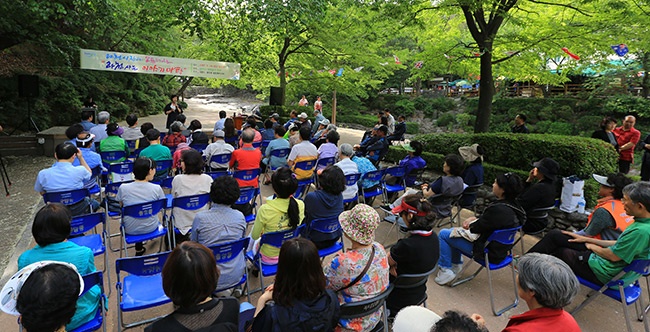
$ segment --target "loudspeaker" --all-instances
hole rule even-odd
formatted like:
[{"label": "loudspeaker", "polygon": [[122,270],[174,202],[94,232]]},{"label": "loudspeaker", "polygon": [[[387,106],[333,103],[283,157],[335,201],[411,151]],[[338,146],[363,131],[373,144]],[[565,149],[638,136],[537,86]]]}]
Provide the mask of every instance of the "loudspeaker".
[{"label": "loudspeaker", "polygon": [[18,75],[18,87],[19,97],[28,98],[34,98],[39,96],[39,76],[33,75]]},{"label": "loudspeaker", "polygon": [[283,89],[280,87],[270,87],[270,100],[269,104],[272,105],[276,105],[281,106],[284,104],[283,99],[283,94],[284,96]]}]

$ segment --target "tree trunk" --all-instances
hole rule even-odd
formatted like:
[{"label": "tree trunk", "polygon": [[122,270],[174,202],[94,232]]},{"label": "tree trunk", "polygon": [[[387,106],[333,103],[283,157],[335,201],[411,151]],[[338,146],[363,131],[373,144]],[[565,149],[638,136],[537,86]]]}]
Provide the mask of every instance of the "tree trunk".
[{"label": "tree trunk", "polygon": [[650,65],[650,53],[646,52],[644,52],[642,56],[642,68],[644,72],[641,85],[642,87],[642,94],[643,98],[647,98],[650,93],[650,80],[648,76],[648,72]]},{"label": "tree trunk", "polygon": [[183,97],[184,92],[189,85],[192,81],[194,77],[189,77],[183,84],[179,90],[176,94],[177,95],[182,95],[184,100],[184,95]]},{"label": "tree trunk", "polygon": [[487,132],[489,128],[489,122],[492,109],[492,99],[495,93],[494,88],[494,84],[492,72],[492,43],[486,43],[482,50],[483,53],[480,60],[480,72],[481,76],[480,79],[480,85],[478,109],[477,117],[474,130],[475,133]]},{"label": "tree trunk", "polygon": [[336,89],[333,90],[332,107],[332,118],[331,122],[332,124],[336,124],[336,118],[337,106]]},{"label": "tree trunk", "polygon": [[280,78],[281,98],[281,104],[284,105],[285,103],[285,95],[286,95],[285,91],[287,83],[286,76],[285,62],[281,59],[279,63],[280,65]]}]

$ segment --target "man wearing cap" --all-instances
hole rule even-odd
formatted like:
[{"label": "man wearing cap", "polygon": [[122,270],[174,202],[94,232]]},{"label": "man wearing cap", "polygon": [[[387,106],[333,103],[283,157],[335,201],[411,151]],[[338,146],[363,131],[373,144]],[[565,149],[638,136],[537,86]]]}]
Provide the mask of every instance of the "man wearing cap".
[{"label": "man wearing cap", "polygon": [[[77,135],[76,141],[76,145],[78,149],[82,152],[83,157],[91,171],[97,168],[105,169],[102,164],[101,156],[97,153],[92,150],[94,136],[85,130]],[[94,188],[97,184],[96,177],[91,177],[89,180],[85,181],[83,187],[89,189]],[[79,159],[75,159],[72,163],[73,166],[81,166]]]},{"label": "man wearing cap", "polygon": [[[567,263],[576,275],[598,285],[603,285],[619,273],[634,260],[650,258],[650,212],[646,206],[650,206],[650,182],[636,182],[626,186],[623,190],[623,196],[622,200],[626,214],[635,218],[634,222],[630,224],[616,240],[605,240],[588,237],[565,231],[562,233],[572,238],[566,242],[564,247],[557,247],[553,254]],[[629,273],[624,276],[623,285],[630,285],[640,276],[635,273]]]},{"label": "man wearing cap", "polygon": [[[339,252],[333,259],[331,263],[325,266],[324,271],[327,281],[327,288],[337,292],[340,304],[362,301],[377,296],[387,289],[389,285],[389,272],[387,255],[382,245],[375,241],[375,232],[380,222],[380,218],[376,210],[365,204],[359,204],[349,211],[342,212],[338,218],[344,234],[351,241],[351,247],[344,252]],[[340,320],[339,325],[346,329],[352,330],[371,331],[377,325],[381,318],[382,310],[369,315],[352,319]]]},{"label": "man wearing cap", "polygon": [[[231,145],[226,143],[224,139],[225,135],[224,130],[216,130],[213,134],[214,142],[210,144],[204,149],[203,154],[205,160],[209,161],[212,156],[222,154],[230,154],[234,151],[234,147]],[[224,163],[210,162],[209,166],[210,166],[212,170],[227,170],[229,166],[229,163]]]},{"label": "man wearing cap", "polygon": [[[526,181],[524,191],[517,199],[521,207],[525,210],[527,215],[530,215],[533,210],[553,206],[555,203],[555,199],[557,195],[555,183],[560,166],[557,162],[550,158],[544,158],[532,164],[533,168],[529,173],[529,176]],[[541,231],[547,227],[547,218],[537,219],[528,218],[522,229],[527,233],[535,233]]]},{"label": "man wearing cap", "polygon": [[98,124],[88,130],[91,134],[95,135],[95,142],[99,142],[108,136],[107,131],[106,133],[106,128],[110,120],[110,113],[105,111],[97,113],[97,120]]},{"label": "man wearing cap", "polygon": [[[632,217],[627,215],[622,201],[623,195],[623,188],[634,182],[622,173],[617,174],[613,173],[606,177],[601,175],[593,174],[593,178],[600,184],[598,195],[601,197],[598,201],[593,212],[589,215],[586,228],[575,233],[579,235],[605,240],[617,240],[623,231],[628,228],[634,220]],[[573,237],[563,234],[559,229],[553,229],[542,238],[536,245],[531,248],[529,252],[535,252],[549,254],[553,254],[559,248],[570,246],[567,242]]]},{"label": "man wearing cap", "polygon": [[[324,119],[325,121],[327,119],[322,115],[320,110],[314,110],[313,114],[315,118],[311,130],[312,135],[315,134],[319,127],[319,126],[323,124],[321,123]],[[328,124],[329,126],[329,119],[325,125],[325,128]]]},{"label": "man wearing cap", "polygon": [[110,162],[115,163],[123,162],[130,153],[129,147],[125,140],[120,137],[124,132],[124,128],[119,126],[117,123],[110,123],[106,128],[106,132],[108,136],[100,142],[100,151],[103,152],[122,151],[126,153],[125,157]]},{"label": "man wearing cap", "polygon": [[279,126],[282,126],[280,122],[279,123],[280,117],[278,113],[273,113],[269,118],[269,120],[273,123],[272,128],[274,129]]},{"label": "man wearing cap", "polygon": [[304,112],[303,112],[298,115],[298,120],[301,128],[304,127],[308,128],[311,132],[311,126],[312,126],[310,121],[308,118],[307,114]]},{"label": "man wearing cap", "polygon": [[296,122],[297,121],[298,113],[294,110],[293,110],[290,112],[289,119],[283,126],[288,133],[290,125]]},{"label": "man wearing cap", "polygon": [[319,122],[318,123],[318,127],[316,132],[313,136],[314,139],[318,139],[322,137],[326,134],[326,130],[329,125],[330,125],[330,121],[328,119],[324,119]]},{"label": "man wearing cap", "polygon": [[613,133],[615,134],[619,148],[619,158],[618,162],[619,166],[619,172],[626,174],[629,173],[630,167],[634,159],[634,149],[640,138],[640,132],[636,129],[634,127],[636,119],[631,114],[625,117],[622,127],[614,128]]}]

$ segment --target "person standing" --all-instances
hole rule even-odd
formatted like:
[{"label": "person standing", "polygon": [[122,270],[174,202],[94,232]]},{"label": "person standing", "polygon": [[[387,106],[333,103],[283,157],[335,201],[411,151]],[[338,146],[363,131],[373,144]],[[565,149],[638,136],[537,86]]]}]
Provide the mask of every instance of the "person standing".
[{"label": "person standing", "polygon": [[392,114],[391,114],[389,109],[384,109],[384,116],[386,116],[388,124],[388,135],[393,135],[393,134],[395,130],[395,119]]},{"label": "person standing", "polygon": [[322,113],[322,101],[320,96],[316,98],[318,99],[317,100],[314,104],[314,111],[317,111]]},{"label": "person standing", "polygon": [[179,115],[183,113],[183,109],[178,105],[178,96],[176,95],[171,95],[170,98],[170,103],[165,106],[164,111],[164,112],[167,116],[166,124],[166,128],[169,129],[172,123],[177,120],[178,115]]},{"label": "person standing", "polygon": [[[299,106],[307,106],[309,102],[308,101],[305,96],[306,95],[303,95],[299,102]],[[320,98],[319,99],[320,101]]]},{"label": "person standing", "polygon": [[617,142],[616,137],[613,132],[616,127],[616,120],[612,117],[605,117],[602,121],[600,125],[601,129],[593,132],[590,138],[600,139],[610,144],[618,151],[619,147]]},{"label": "person standing", "polygon": [[523,114],[517,114],[514,121],[515,121],[515,125],[511,128],[512,133],[520,133],[527,134],[529,133],[529,129],[527,128],[526,123],[527,117]]},{"label": "person standing", "polygon": [[626,174],[628,174],[632,163],[634,159],[634,149],[640,138],[640,132],[636,129],[634,127],[636,119],[631,114],[625,117],[622,127],[617,127],[614,131],[619,147],[619,172]]}]

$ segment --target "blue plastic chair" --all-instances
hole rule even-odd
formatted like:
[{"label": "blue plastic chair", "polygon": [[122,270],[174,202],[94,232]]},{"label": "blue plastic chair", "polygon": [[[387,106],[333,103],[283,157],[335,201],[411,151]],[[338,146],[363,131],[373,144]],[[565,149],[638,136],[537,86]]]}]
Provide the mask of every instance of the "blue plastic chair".
[{"label": "blue plastic chair", "polygon": [[101,181],[102,167],[99,165],[92,169],[91,170],[91,178],[95,178],[96,183],[93,187],[89,188],[88,189],[90,194],[92,195],[96,195],[101,193],[101,186],[100,188]]},{"label": "blue plastic chair", "polygon": [[243,302],[240,304],[239,317],[239,332],[244,332],[246,331],[246,327],[249,322],[252,323],[256,309],[251,303],[247,302]]},{"label": "blue plastic chair", "polygon": [[262,141],[258,141],[260,142],[253,142],[252,144],[253,148],[259,148],[257,149],[261,148],[262,144]]},{"label": "blue plastic chair", "polygon": [[316,169],[320,169],[332,165],[336,162],[336,158],[334,157],[328,157],[330,158],[326,158],[318,159],[316,165]]},{"label": "blue plastic chair", "polygon": [[250,181],[255,179],[259,179],[260,172],[259,168],[254,168],[256,169],[242,170],[237,170],[232,173],[233,177],[236,179],[244,181]]},{"label": "blue plastic chair", "polygon": [[103,283],[103,275],[101,271],[98,271],[82,276],[84,283],[84,288],[80,296],[82,296],[94,286],[99,286],[101,291],[100,296],[100,304],[95,315],[91,320],[72,330],[69,332],[84,332],[95,331],[101,328],[106,332],[106,325],[104,322],[106,315],[105,306],[103,305],[106,301],[107,296],[105,294]]},{"label": "blue plastic chair", "polygon": [[190,147],[195,150],[201,153],[206,149],[208,144],[191,144]]},{"label": "blue plastic chair", "polygon": [[230,172],[228,171],[216,171],[214,172],[208,172],[204,173],[212,177],[213,180],[219,177],[224,176],[230,176]]},{"label": "blue plastic chair", "polygon": [[[354,173],[346,175],[345,176],[346,182],[346,186],[357,186],[357,184],[360,178],[361,178],[361,174],[359,173]],[[358,196],[359,198],[358,191],[357,193],[354,197],[346,199],[344,199],[343,203],[346,204],[356,201],[358,201]]]},{"label": "blue plastic chair", "polygon": [[[402,166],[394,166],[385,169],[381,182],[384,198],[384,202],[388,202],[388,198],[390,194],[406,190],[405,176],[406,178],[406,168]],[[387,174],[397,179],[396,183],[392,185],[385,182]]]},{"label": "blue plastic chair", "polygon": [[212,170],[211,163],[226,164],[230,162],[232,155],[231,153],[227,153],[223,154],[220,154],[212,155],[206,164],[206,169],[208,170]]},{"label": "blue plastic chair", "polygon": [[[74,205],[79,204],[85,199],[90,198],[90,194],[89,189],[83,188],[81,189],[71,190],[67,191],[53,192],[46,192],[43,196],[44,202],[47,203],[53,202],[60,203],[69,207]],[[92,206],[88,203],[89,212],[93,212],[92,210]]]},{"label": "blue plastic chair", "polygon": [[340,319],[350,320],[351,319],[365,317],[383,309],[382,320],[378,322],[376,326],[368,332],[379,332],[381,331],[388,332],[388,314],[386,306],[386,300],[392,291],[394,287],[391,283],[386,290],[376,296],[364,300],[341,304],[340,309]]},{"label": "blue plastic chair", "polygon": [[110,164],[108,168],[108,172],[112,174],[112,173],[119,174],[122,178],[127,176],[133,172],[133,163],[130,161],[120,163]]},{"label": "blue plastic chair", "polygon": [[[368,204],[367,201],[368,199],[383,195],[383,188],[380,184],[373,189],[365,189],[361,185],[361,191],[360,200],[363,199],[363,203]],[[360,182],[363,182],[364,180],[375,181],[380,182],[383,176],[383,170],[377,170],[371,171],[366,173],[361,176]]]},{"label": "blue plastic chair", "polygon": [[[164,191],[166,189],[171,191],[172,187],[173,177],[169,177],[162,179],[159,183],[159,184]],[[172,208],[172,203],[173,197],[172,193],[167,193],[165,194],[167,201],[167,203],[165,208],[168,209]]]},{"label": "blue plastic chair", "polygon": [[[109,196],[114,198],[117,194],[119,188],[122,184],[134,182],[132,181],[125,181],[121,182],[110,183],[106,184],[104,194],[105,198],[104,200],[105,220],[108,221],[112,218],[121,218],[121,207],[119,212],[109,211],[109,203],[108,198]],[[113,252],[118,252],[121,248],[112,248],[112,245],[110,239],[111,238],[120,236],[121,233],[111,233],[110,226],[110,222],[105,222],[106,229],[109,249]]]},{"label": "blue plastic chair", "polygon": [[[468,263],[463,266],[462,270],[458,273],[456,278],[450,282],[450,286],[454,287],[471,280],[476,277],[483,268],[487,267],[490,295],[491,307],[495,316],[499,316],[506,311],[517,306],[519,301],[518,294],[518,290],[515,273],[515,268],[513,263],[512,248],[515,242],[516,235],[520,231],[521,225],[519,227],[497,230],[492,233],[485,242],[484,249],[484,259],[474,259],[480,266],[475,273],[467,277],[460,279],[464,271],[470,264]],[[511,266],[513,284],[514,302],[503,308],[498,310],[495,308],[494,297],[494,293],[492,283],[492,276],[491,271],[501,269],[508,266]],[[488,253],[488,245],[493,242],[497,242],[503,245],[510,246],[506,258],[502,261],[498,263],[493,263],[489,262]],[[472,259],[471,254],[462,252],[462,254]]]},{"label": "blue plastic chair", "polygon": [[[299,169],[305,171],[314,171],[317,162],[316,158],[312,160],[306,160],[297,162],[294,166],[294,170]],[[310,187],[315,181],[314,176],[310,176],[310,177],[298,180],[298,186],[304,186],[305,190],[302,192],[302,196],[294,196],[302,199],[308,192]]]},{"label": "blue plastic chair", "polygon": [[642,306],[642,299],[640,300],[643,291],[637,279],[631,285],[622,278],[630,273],[637,274],[637,278],[642,275],[646,275],[650,273],[650,260],[634,260],[608,282],[603,286],[592,283],[578,276],[577,277],[580,283],[592,290],[581,304],[571,311],[571,315],[575,316],[578,312],[600,295],[602,294],[616,301],[621,303],[626,321],[627,330],[630,332],[634,331],[629,314],[628,306],[634,302],[637,315],[639,319],[644,321],[645,330],[648,331],[647,318],[644,320],[643,313],[639,315],[639,307]]},{"label": "blue plastic chair", "polygon": [[130,150],[132,151],[136,149],[136,142],[139,140],[125,140],[126,143]]},{"label": "blue plastic chair", "polygon": [[[106,250],[107,235],[106,230],[105,214],[101,212],[73,217],[71,221],[71,231],[69,241],[81,246],[87,247],[92,250],[94,256],[104,255],[104,268],[103,272],[107,274],[108,278],[108,284],[110,285],[109,263],[108,254]],[[101,224],[103,226],[100,235],[95,231],[95,227]],[[91,234],[80,236],[83,234],[93,231],[93,234]]]},{"label": "blue plastic chair", "polygon": [[121,162],[125,160],[128,157],[126,152],[124,151],[108,151],[106,152],[100,152],[100,155],[105,168],[108,168],[110,164]]},{"label": "blue plastic chair", "polygon": [[[172,169],[173,165],[173,160],[171,159],[166,159],[162,160],[156,160],[156,173],[161,172],[166,170],[168,172],[167,174],[167,178],[169,175],[169,171]],[[154,182],[156,181],[151,181]]]},{"label": "blue plastic chair", "polygon": [[[341,227],[337,216],[336,218],[324,219],[313,219],[310,223],[310,231],[323,234],[331,234],[341,230]],[[332,254],[337,252],[343,249],[343,243],[341,237],[339,237],[336,243],[329,247],[318,250],[321,260],[325,257]]]},{"label": "blue plastic chair", "polygon": [[[265,178],[269,179],[270,178],[269,173],[273,172],[278,169],[286,166],[286,160],[287,158],[290,153],[291,149],[287,148],[283,148],[281,149],[274,149],[270,151],[268,166],[265,173]],[[274,158],[272,157],[279,158],[283,158],[285,161],[284,165],[280,167],[274,167],[270,165],[271,158]],[[265,148],[263,148],[262,150],[263,154],[265,152]]]},{"label": "blue plastic chair", "polygon": [[174,230],[172,234],[172,245],[176,244],[176,233],[179,232],[175,225],[175,218],[174,211],[177,209],[192,211],[198,210],[204,207],[210,203],[210,193],[201,194],[178,197],[173,198],[171,206],[172,210],[170,218],[170,228]]},{"label": "blue plastic chair", "polygon": [[235,204],[247,204],[247,203],[251,204],[253,213],[244,216],[247,224],[252,222],[256,219],[257,205],[255,201],[258,197],[260,193],[259,188],[249,187],[240,188],[240,196],[238,200],[237,200]]},{"label": "blue plastic chair", "polygon": [[[118,314],[118,331],[129,328],[152,322],[162,317],[161,316],[126,324],[122,313],[142,310],[162,305],[172,301],[166,296],[162,287],[162,269],[169,255],[169,252],[155,254],[137,257],[123,258],[117,259],[115,263],[117,278],[116,288],[118,296],[117,306]],[[129,275],[120,278],[121,271],[127,272]]]},{"label": "blue plastic chair", "polygon": [[[261,259],[259,250],[257,253],[249,250],[246,254],[246,258],[255,266],[259,269],[260,275],[259,277],[260,281],[260,289],[249,290],[249,294],[266,289],[265,288],[263,278],[269,276],[274,276],[277,272],[277,264],[264,264]],[[297,237],[304,226],[302,225],[292,230],[291,229],[287,230],[263,234],[260,240],[260,249],[262,245],[269,245],[278,248],[280,248],[284,242]]]},{"label": "blue plastic chair", "polygon": [[263,154],[264,154],[265,151],[269,144],[270,144],[271,140],[263,140],[261,143],[261,144],[260,148]]},{"label": "blue plastic chair", "polygon": [[232,145],[235,149],[238,147],[239,135],[235,136],[231,136],[227,137],[224,138],[225,143]]},{"label": "blue plastic chair", "polygon": [[[236,259],[241,259],[245,266],[245,259],[246,251],[248,247],[250,239],[248,236],[239,240],[226,243],[212,245],[207,247],[214,253],[217,266],[221,269],[222,265]],[[235,284],[231,285],[215,290],[216,293],[231,289],[243,284],[246,283],[247,297],[250,303],[250,295],[248,292],[248,276],[247,270],[245,267],[244,273],[239,281]]]},{"label": "blue plastic chair", "polygon": [[[122,217],[121,226],[120,226],[123,249],[126,257],[128,257],[127,245],[146,241],[160,237],[169,237],[165,224],[166,218],[164,211],[167,201],[166,199],[161,199],[159,200],[126,206],[122,207]],[[159,225],[157,229],[149,233],[137,235],[130,235],[126,233],[123,222],[123,218],[127,216],[140,219],[147,218],[153,216],[157,216],[160,211],[163,211],[163,222]],[[161,241],[160,248],[161,250],[164,241]],[[122,257],[122,251],[120,251],[120,257]]]}]

